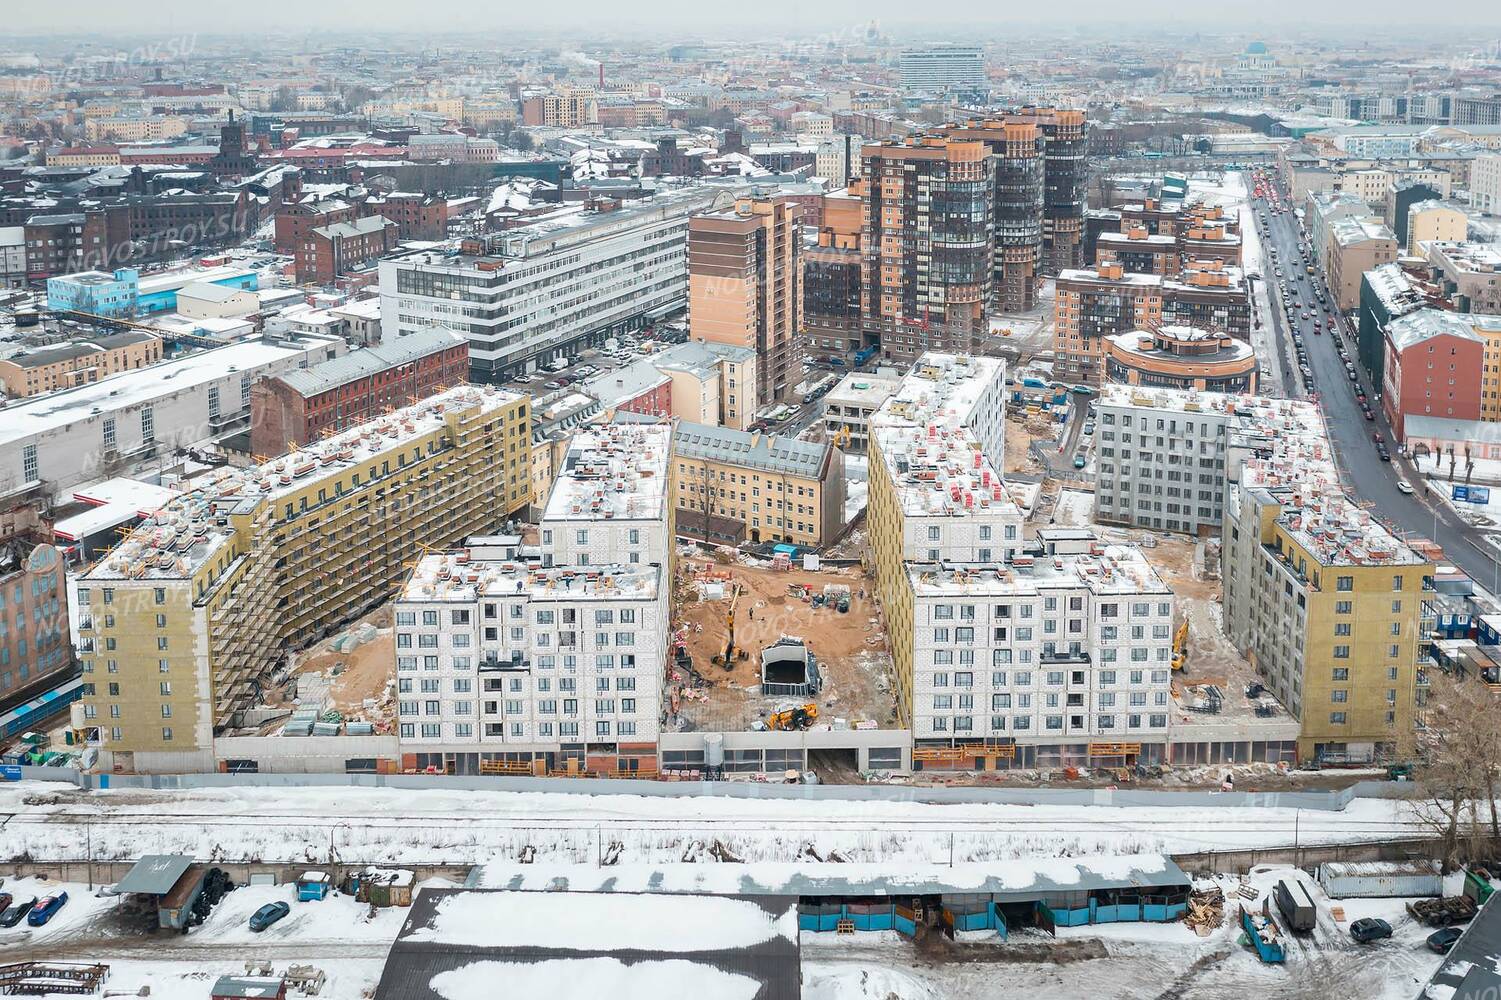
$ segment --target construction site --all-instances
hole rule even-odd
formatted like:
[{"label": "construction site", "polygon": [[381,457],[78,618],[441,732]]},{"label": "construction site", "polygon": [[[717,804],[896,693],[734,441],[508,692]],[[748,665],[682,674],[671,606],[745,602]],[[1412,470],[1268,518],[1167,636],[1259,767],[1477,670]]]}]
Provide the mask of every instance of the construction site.
[{"label": "construction site", "polygon": [[753,560],[727,551],[692,548],[679,559],[674,642],[676,660],[665,699],[667,730],[682,732],[887,728],[894,724],[895,708],[887,643],[866,576],[858,563],[815,569],[795,568],[790,560]]}]

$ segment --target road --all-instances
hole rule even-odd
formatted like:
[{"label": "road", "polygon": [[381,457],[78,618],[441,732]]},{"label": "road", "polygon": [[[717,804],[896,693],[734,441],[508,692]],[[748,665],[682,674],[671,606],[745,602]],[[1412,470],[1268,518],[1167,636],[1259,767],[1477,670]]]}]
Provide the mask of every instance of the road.
[{"label": "road", "polygon": [[[1412,466],[1396,454],[1397,445],[1370,384],[1361,371],[1359,383],[1376,411],[1375,421],[1365,420],[1337,349],[1338,337],[1352,360],[1357,354],[1354,328],[1341,316],[1337,333],[1315,334],[1313,318],[1301,319],[1302,309],[1293,313],[1297,332],[1301,333],[1315,382],[1311,396],[1321,407],[1339,467],[1351,492],[1394,532],[1406,538],[1431,538],[1443,548],[1446,558],[1482,586],[1501,590],[1501,564],[1490,555],[1479,531],[1457,520],[1442,502],[1400,492],[1396,483],[1407,479],[1421,491],[1421,482]],[[1306,308],[1315,287],[1325,287],[1322,272],[1299,280],[1296,276],[1304,273],[1299,254],[1299,222],[1291,212],[1269,216],[1270,236],[1264,240],[1263,272],[1270,285],[1281,284],[1296,293]],[[1265,362],[1282,367],[1291,348],[1279,331],[1276,339],[1282,356]],[[1380,461],[1372,435],[1379,434],[1395,461]],[[1269,248],[1276,246],[1279,260],[1284,266],[1285,278],[1277,279]],[[1271,296],[1274,314],[1280,312],[1280,293]],[[1258,198],[1252,201],[1258,214],[1268,206]],[[1280,316],[1274,317],[1281,330],[1287,327]]]}]

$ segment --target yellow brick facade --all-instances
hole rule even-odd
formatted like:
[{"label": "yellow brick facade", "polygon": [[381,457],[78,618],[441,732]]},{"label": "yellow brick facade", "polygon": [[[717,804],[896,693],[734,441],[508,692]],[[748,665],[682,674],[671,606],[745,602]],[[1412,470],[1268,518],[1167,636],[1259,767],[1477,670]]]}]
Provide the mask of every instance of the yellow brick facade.
[{"label": "yellow brick facade", "polygon": [[212,503],[209,514],[224,537],[201,562],[178,577],[170,548],[144,568],[127,541],[80,580],[81,630],[86,688],[83,704],[92,743],[117,754],[137,752],[188,753],[209,750],[213,733],[233,724],[237,712],[251,705],[288,653],[337,631],[344,623],[388,600],[423,546],[441,547],[492,529],[530,504],[530,400],[519,396],[499,406],[449,407],[437,428],[401,439],[354,462],[321,463],[312,451],[290,455],[288,469],[320,466],[292,489],[243,500],[193,491],[172,506]]}]

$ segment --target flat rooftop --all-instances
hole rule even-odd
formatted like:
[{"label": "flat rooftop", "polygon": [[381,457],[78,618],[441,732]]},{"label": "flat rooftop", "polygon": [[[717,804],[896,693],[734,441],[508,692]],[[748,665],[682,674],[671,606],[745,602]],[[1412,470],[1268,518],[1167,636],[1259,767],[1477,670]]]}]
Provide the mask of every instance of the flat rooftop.
[{"label": "flat rooftop", "polygon": [[138,284],[138,293],[143,296],[168,291],[178,290],[191,283],[202,282],[211,283],[256,275],[253,270],[241,266],[231,265],[224,265],[216,267],[188,269],[164,272],[140,277]]},{"label": "flat rooftop", "polygon": [[1216,415],[1227,423],[1230,460],[1239,462],[1239,468],[1226,469],[1242,489],[1265,491],[1276,497],[1283,509],[1278,521],[1288,533],[1325,565],[1421,564],[1427,561],[1393,535],[1344,492],[1322,416],[1315,403],[1247,395],[1111,385],[1102,388],[1099,407]]},{"label": "flat rooftop", "polygon": [[37,436],[87,418],[97,411],[105,413],[144,404],[224,377],[227,372],[249,372],[341,342],[326,338],[285,337],[275,342],[250,340],[190,354],[143,368],[118,373],[82,386],[26,399],[0,409],[0,445]]},{"label": "flat rooftop", "polygon": [[673,429],[668,423],[611,423],[581,427],[570,443],[563,469],[553,484],[542,521],[644,520],[665,522]]},{"label": "flat rooftop", "polygon": [[142,523],[87,574],[87,579],[185,579],[217,553],[236,531],[227,515],[252,513],[259,505],[365,463],[445,426],[449,414],[477,409],[480,414],[496,411],[523,398],[518,394],[489,387],[465,386],[453,388],[255,468],[222,468],[208,475],[200,486],[180,496]]},{"label": "flat rooftop", "polygon": [[994,564],[908,563],[906,568],[915,593],[920,596],[998,596],[1035,594],[1047,590],[1084,588],[1095,594],[1151,594],[1168,596],[1172,593],[1153,567],[1135,546],[1095,544],[1089,553],[1046,556],[1018,555],[1008,567]]},{"label": "flat rooftop", "polygon": [[649,565],[589,565],[585,567],[541,567],[519,559],[479,558],[469,548],[427,555],[418,560],[397,599],[412,602],[473,602],[482,597],[514,597],[524,594],[536,601],[564,601],[584,599],[624,599],[655,600],[661,584],[661,568]]},{"label": "flat rooftop", "polygon": [[910,516],[962,516],[979,508],[1014,507],[998,468],[1002,456],[987,454],[987,440],[994,449],[1004,438],[998,428],[977,429],[979,403],[987,391],[1004,392],[1004,363],[998,359],[932,353],[924,354],[894,392],[870,418],[870,434],[888,468],[905,513]]}]

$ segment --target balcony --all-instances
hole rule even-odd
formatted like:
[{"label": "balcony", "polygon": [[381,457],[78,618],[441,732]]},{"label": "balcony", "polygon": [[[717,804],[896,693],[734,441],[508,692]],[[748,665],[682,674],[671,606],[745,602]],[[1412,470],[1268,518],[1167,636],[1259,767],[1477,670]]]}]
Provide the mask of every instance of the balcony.
[{"label": "balcony", "polygon": [[1041,653],[1039,661],[1042,665],[1072,664],[1086,665],[1092,662],[1089,653],[1082,650],[1078,651],[1060,650],[1062,651],[1045,652]]}]

